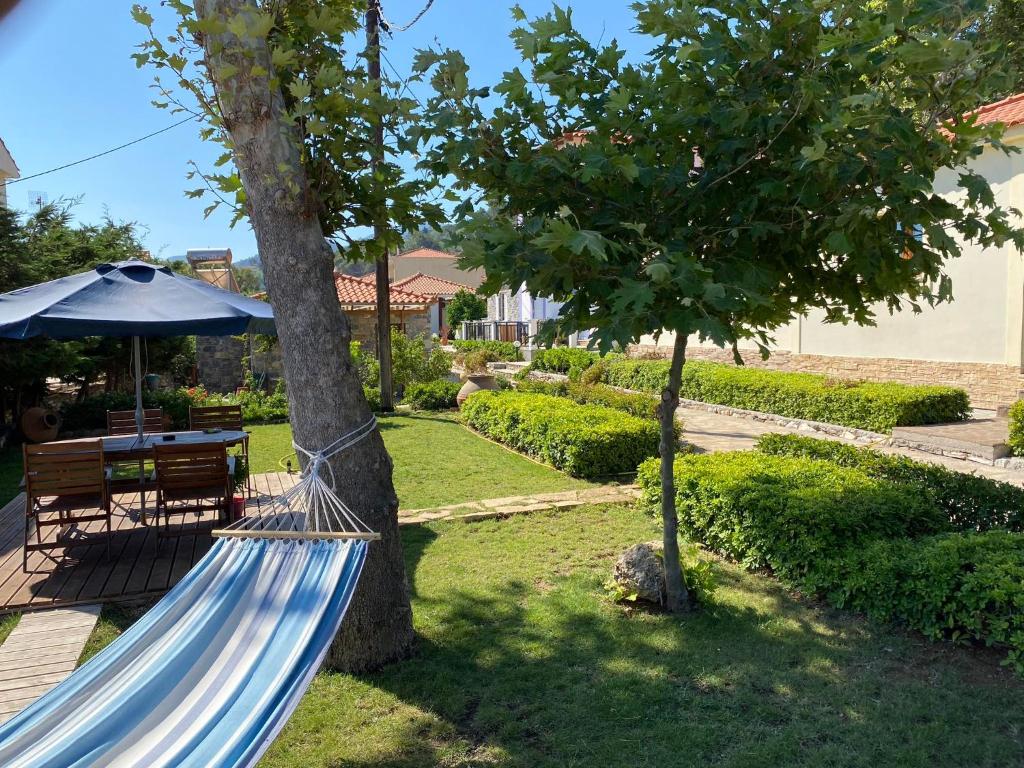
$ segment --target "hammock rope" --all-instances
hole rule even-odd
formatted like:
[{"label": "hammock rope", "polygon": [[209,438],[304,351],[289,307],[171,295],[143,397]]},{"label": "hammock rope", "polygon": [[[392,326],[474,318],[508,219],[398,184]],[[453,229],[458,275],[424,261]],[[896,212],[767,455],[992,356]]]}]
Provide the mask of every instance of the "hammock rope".
[{"label": "hammock rope", "polygon": [[334,539],[352,539],[377,540],[381,537],[336,495],[336,478],[330,462],[332,458],[368,437],[377,427],[376,417],[371,415],[368,421],[342,436],[324,448],[316,451],[309,450],[292,441],[295,451],[307,459],[297,484],[271,499],[268,512],[242,518],[224,528],[213,531],[213,536],[220,538],[285,538],[301,540]]}]

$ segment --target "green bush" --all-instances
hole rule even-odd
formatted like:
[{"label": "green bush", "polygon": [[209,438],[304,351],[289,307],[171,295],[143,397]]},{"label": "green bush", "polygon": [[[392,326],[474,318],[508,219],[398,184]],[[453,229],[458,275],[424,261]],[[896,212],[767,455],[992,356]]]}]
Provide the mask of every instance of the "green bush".
[{"label": "green bush", "polygon": [[425,334],[413,337],[408,336],[396,329],[392,329],[391,339],[392,343],[392,379],[395,392],[401,392],[412,383],[421,383],[443,379],[451,372],[453,358],[437,344],[433,345],[428,354],[427,347],[428,341]]},{"label": "green bush", "polygon": [[[721,454],[677,457],[675,464],[676,502],[681,530],[692,538],[752,568],[769,567],[784,580],[803,587],[819,583],[818,571],[844,550],[859,547],[876,540],[921,536],[950,530],[942,510],[914,488],[896,485],[829,462],[800,458],[768,456],[749,451]],[[641,465],[637,480],[643,491],[642,501],[653,508],[660,504],[660,460],[652,460]]]},{"label": "green bush", "polygon": [[[65,403],[61,409],[61,430],[67,432],[106,430],[106,414],[108,410],[119,411],[134,410],[136,406],[134,394],[129,392],[108,392],[87,397],[80,401]],[[143,391],[143,403],[145,408],[163,408],[165,416],[169,419],[171,430],[185,430],[189,426],[189,406],[200,404],[203,394],[201,389],[179,388],[172,390]]]},{"label": "green bush", "polygon": [[197,405],[240,405],[244,424],[266,424],[287,422],[289,418],[289,405],[283,382],[279,381],[273,392],[268,393],[258,389],[245,390],[231,394],[208,394],[201,388],[195,388],[192,395]]},{"label": "green bush", "polygon": [[468,425],[485,435],[512,448],[542,460],[574,476],[592,478],[634,471],[641,460],[657,454],[659,435],[657,423],[602,406],[578,404],[564,398],[532,393],[482,391],[471,395],[463,404],[462,415]]},{"label": "green bush", "polygon": [[578,403],[600,405],[622,411],[641,418],[657,418],[658,399],[645,393],[635,392],[624,392],[613,387],[600,384],[587,385],[573,382],[547,382],[534,379],[520,382],[517,387],[518,391],[539,393],[568,398]]},{"label": "green bush", "polygon": [[981,533],[949,534],[915,540],[877,541],[862,549],[851,549],[838,561],[828,580],[817,586],[833,604],[862,611],[877,620],[902,622],[933,639],[944,639],[959,643],[976,642],[1009,648],[1007,663],[1024,674],[1024,534],[997,531]]},{"label": "green bush", "polygon": [[1009,445],[1014,455],[1019,456],[1024,455],[1024,400],[1019,400],[1009,409]]},{"label": "green bush", "polygon": [[453,408],[457,406],[456,398],[461,387],[461,383],[444,380],[439,380],[431,382],[411,384],[405,391],[404,401],[417,410],[444,410]]},{"label": "green bush", "polygon": [[371,411],[380,412],[381,408],[381,395],[379,387],[372,387],[364,385],[363,390],[365,398]]},{"label": "green bush", "polygon": [[587,369],[600,358],[597,354],[584,349],[565,347],[553,347],[555,348],[537,350],[534,354],[531,363],[531,367],[536,370],[565,374],[575,367],[581,371]]},{"label": "green bush", "polygon": [[995,528],[1003,528],[1014,531],[1024,531],[1024,489],[1008,483],[996,481],[976,475],[954,471],[939,465],[915,461],[900,455],[891,455],[834,441],[796,435],[766,434],[759,439],[757,448],[761,453],[779,456],[799,456],[830,461],[842,466],[858,469],[873,477],[917,488],[944,510],[954,528],[963,531],[982,531]]},{"label": "green bush", "polygon": [[456,350],[461,353],[471,352],[478,349],[484,349],[493,353],[493,361],[519,361],[523,359],[520,350],[513,342],[486,340],[455,340],[453,344]]},{"label": "green bush", "polygon": [[[841,381],[814,374],[791,373],[696,361],[687,363],[683,369],[680,392],[682,398],[796,418],[813,420],[880,432],[889,432],[894,427],[964,420],[969,414],[969,402],[965,391],[956,388],[935,386],[910,386],[901,384]],[[616,386],[651,392],[659,392],[667,383],[669,364],[667,360],[632,360],[619,358],[607,364],[606,382]]]}]

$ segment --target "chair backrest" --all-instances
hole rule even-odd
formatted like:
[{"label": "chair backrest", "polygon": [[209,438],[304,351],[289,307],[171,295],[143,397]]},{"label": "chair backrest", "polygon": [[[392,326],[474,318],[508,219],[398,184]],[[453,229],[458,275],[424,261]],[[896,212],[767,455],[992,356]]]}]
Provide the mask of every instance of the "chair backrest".
[{"label": "chair backrest", "polygon": [[206,406],[193,407],[189,408],[190,430],[203,430],[216,428],[241,431],[243,427],[242,412],[241,405],[230,405]]},{"label": "chair backrest", "polygon": [[105,494],[104,458],[101,440],[82,440],[71,442],[45,443],[33,445],[24,444],[23,453],[27,496],[31,499],[53,496],[88,494]]},{"label": "chair backrest", "polygon": [[[107,435],[135,435],[138,431],[135,411],[107,411]],[[154,409],[144,409],[143,414],[143,432],[148,433],[157,433],[163,431],[163,408]]]},{"label": "chair backrest", "polygon": [[226,449],[223,443],[205,444],[185,444],[160,444],[154,446],[154,461],[156,472],[156,481],[158,489],[171,490],[217,486],[227,487],[229,475]]}]

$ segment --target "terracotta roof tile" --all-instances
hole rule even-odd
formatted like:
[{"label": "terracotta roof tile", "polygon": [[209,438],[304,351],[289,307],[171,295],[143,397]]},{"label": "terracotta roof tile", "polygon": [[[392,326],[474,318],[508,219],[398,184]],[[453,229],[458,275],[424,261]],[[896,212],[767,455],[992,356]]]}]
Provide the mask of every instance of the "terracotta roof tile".
[{"label": "terracotta roof tile", "polygon": [[[376,283],[374,277],[357,277],[335,273],[335,283],[339,301],[342,305],[351,306],[376,306]],[[404,290],[395,286],[390,286],[390,305],[399,307],[424,305],[432,303],[433,297]]]},{"label": "terracotta roof tile", "polygon": [[447,279],[418,272],[400,280],[395,281],[392,286],[399,289],[433,297],[442,296],[451,296],[463,290],[473,292],[473,288]]},{"label": "terracotta roof tile", "polygon": [[1008,127],[1024,125],[1024,93],[1018,93],[997,102],[983,106],[971,114],[977,115],[979,124],[1003,123]]},{"label": "terracotta roof tile", "polygon": [[431,258],[458,259],[458,254],[444,251],[436,249],[423,247],[409,250],[398,254],[397,258]]}]

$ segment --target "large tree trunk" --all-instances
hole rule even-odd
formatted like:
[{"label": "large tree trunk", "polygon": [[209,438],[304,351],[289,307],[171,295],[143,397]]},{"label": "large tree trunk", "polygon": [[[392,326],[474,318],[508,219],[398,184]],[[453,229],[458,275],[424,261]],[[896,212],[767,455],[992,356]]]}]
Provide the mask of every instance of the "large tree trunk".
[{"label": "large tree trunk", "polygon": [[[234,147],[234,158],[247,196],[247,212],[255,232],[269,296],[273,305],[289,396],[291,426],[296,443],[309,450],[319,450],[367,421],[371,415],[349,353],[350,327],[339,306],[333,280],[333,258],[315,212],[315,197],[301,163],[298,134],[284,119],[284,102],[278,87],[271,88],[267,78],[247,75],[258,64],[272,77],[273,69],[265,40],[248,38],[243,41],[226,31],[203,40],[221,112]],[[408,654],[413,638],[410,603],[397,522],[397,499],[392,482],[392,465],[378,430],[331,460],[340,499],[383,537],[371,545],[357,591],[326,661],[331,668],[355,672],[373,669]],[[256,10],[253,0],[198,0],[195,7],[199,17],[227,19]],[[225,78],[217,77],[225,64],[234,65],[236,72]]]},{"label": "large tree trunk", "polygon": [[676,410],[678,406],[682,370],[685,360],[687,338],[684,333],[677,333],[671,361],[668,385],[663,391],[659,408],[660,434],[661,480],[664,560],[666,579],[666,608],[673,613],[688,611],[690,605],[689,596],[682,574],[678,541],[678,521],[675,503],[674,460],[676,451],[675,428]]}]

